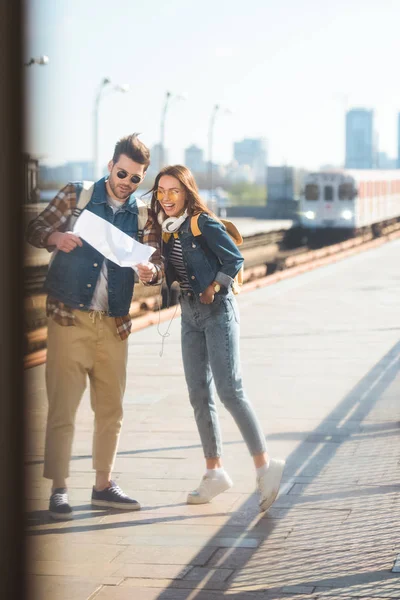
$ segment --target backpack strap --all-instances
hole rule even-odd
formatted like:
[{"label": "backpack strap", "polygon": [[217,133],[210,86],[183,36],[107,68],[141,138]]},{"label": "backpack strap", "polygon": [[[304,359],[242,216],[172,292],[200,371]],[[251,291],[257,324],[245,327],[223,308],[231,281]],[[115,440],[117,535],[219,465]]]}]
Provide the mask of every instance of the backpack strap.
[{"label": "backpack strap", "polygon": [[198,224],[198,220],[200,216],[203,213],[199,213],[191,217],[190,224],[191,231],[193,236],[196,237],[201,235],[201,231]]},{"label": "backpack strap", "polygon": [[143,237],[145,227],[148,220],[148,208],[147,204],[143,201],[139,199],[136,199],[137,206],[138,210],[138,238],[142,239]]},{"label": "backpack strap", "polygon": [[95,183],[91,181],[84,181],[77,185],[77,204],[71,215],[68,226],[69,229],[72,230],[74,226],[76,221],[86,206],[90,202],[93,192]]}]

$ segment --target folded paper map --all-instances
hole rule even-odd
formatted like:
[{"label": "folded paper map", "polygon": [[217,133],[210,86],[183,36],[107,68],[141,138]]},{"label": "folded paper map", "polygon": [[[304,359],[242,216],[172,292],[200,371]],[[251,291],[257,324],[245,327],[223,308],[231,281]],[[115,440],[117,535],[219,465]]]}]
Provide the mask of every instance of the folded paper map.
[{"label": "folded paper map", "polygon": [[155,249],[149,246],[138,242],[107,221],[87,210],[84,210],[79,217],[74,225],[73,232],[92,246],[108,259],[122,267],[134,267],[135,265],[148,262]]}]

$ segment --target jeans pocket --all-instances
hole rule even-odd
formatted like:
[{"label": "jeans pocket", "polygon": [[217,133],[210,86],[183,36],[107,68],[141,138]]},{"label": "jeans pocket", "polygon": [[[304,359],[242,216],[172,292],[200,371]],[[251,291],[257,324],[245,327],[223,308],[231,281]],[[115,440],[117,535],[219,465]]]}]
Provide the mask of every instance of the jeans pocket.
[{"label": "jeans pocket", "polygon": [[234,316],[235,320],[237,324],[240,324],[240,315],[237,303],[235,298],[231,297],[227,297],[227,301],[229,305]]}]

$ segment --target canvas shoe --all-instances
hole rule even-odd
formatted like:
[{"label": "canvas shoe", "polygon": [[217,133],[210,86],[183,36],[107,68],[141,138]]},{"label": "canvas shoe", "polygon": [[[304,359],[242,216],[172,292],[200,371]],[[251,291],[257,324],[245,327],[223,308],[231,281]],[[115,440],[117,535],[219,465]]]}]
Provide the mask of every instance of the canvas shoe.
[{"label": "canvas shoe", "polygon": [[91,504],[95,506],[125,510],[140,510],[141,507],[139,503],[125,494],[122,490],[115,482],[111,481],[110,486],[98,492],[93,486],[91,501]]},{"label": "canvas shoe", "polygon": [[56,520],[71,520],[73,517],[72,509],[68,501],[68,496],[66,488],[56,488],[52,493],[50,497],[49,506],[49,513],[52,518]]},{"label": "canvas shoe", "polygon": [[214,497],[232,487],[233,483],[228,474],[224,470],[217,476],[212,478],[209,474],[204,475],[197,489],[189,493],[187,499],[187,504],[202,504],[210,502]]},{"label": "canvas shoe", "polygon": [[257,487],[260,497],[259,504],[261,512],[269,509],[277,497],[285,465],[285,460],[274,459],[270,459],[268,468],[262,475],[257,477]]}]

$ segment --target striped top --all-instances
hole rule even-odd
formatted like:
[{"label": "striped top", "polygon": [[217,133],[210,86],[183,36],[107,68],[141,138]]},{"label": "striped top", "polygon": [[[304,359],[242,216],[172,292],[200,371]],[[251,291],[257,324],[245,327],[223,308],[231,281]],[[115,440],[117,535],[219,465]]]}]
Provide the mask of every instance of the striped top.
[{"label": "striped top", "polygon": [[182,247],[179,238],[174,237],[174,243],[169,256],[170,261],[174,268],[176,273],[177,279],[179,283],[181,289],[185,291],[192,291],[188,278],[186,270],[183,259]]}]

